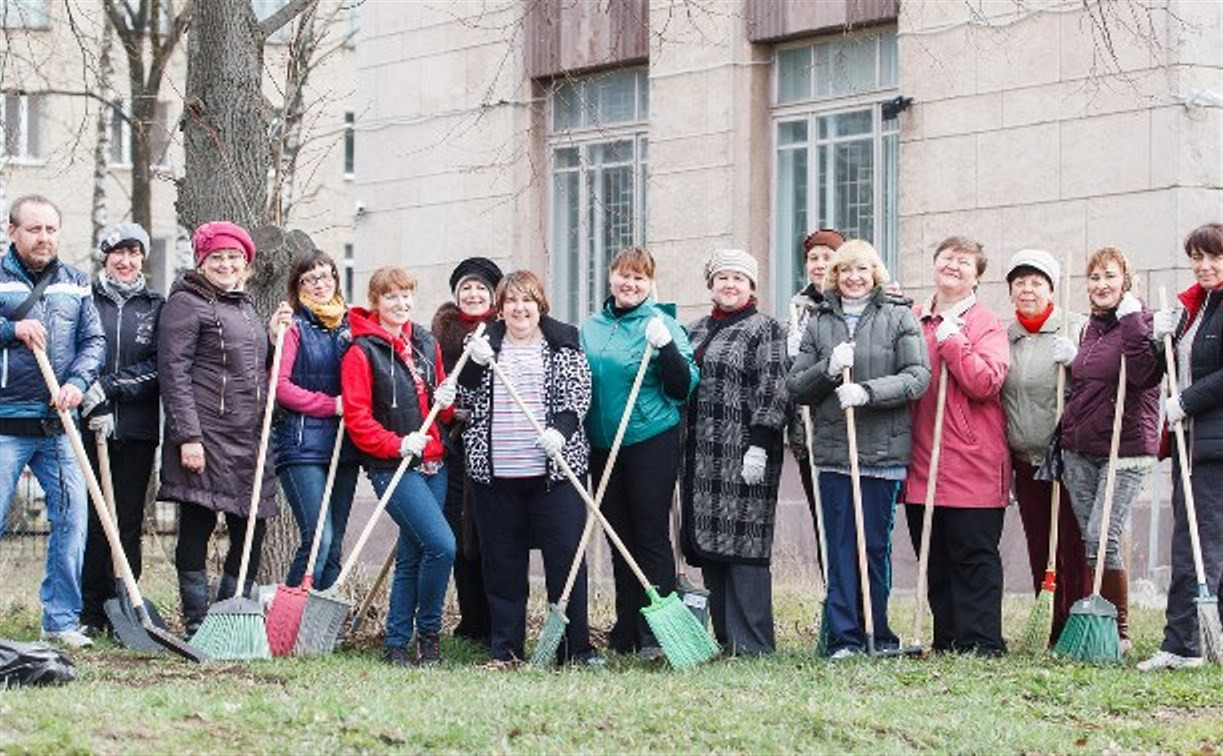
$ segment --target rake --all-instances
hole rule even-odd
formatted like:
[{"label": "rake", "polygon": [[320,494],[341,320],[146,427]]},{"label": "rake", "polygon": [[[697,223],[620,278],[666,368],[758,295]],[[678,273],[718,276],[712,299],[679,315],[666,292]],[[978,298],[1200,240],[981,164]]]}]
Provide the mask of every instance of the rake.
[{"label": "rake", "polygon": [[271,656],[263,610],[259,602],[244,595],[262,487],[267,448],[274,411],[283,345],[286,328],[282,324],[277,331],[258,450],[240,565],[235,588],[235,595],[212,605],[192,640],[193,644],[202,649],[213,658],[226,660],[265,659]]},{"label": "rake", "polygon": [[[1173,426],[1176,442],[1180,475],[1197,583],[1197,594],[1194,600],[1198,620],[1201,657],[1215,663],[1223,663],[1223,631],[1221,627],[1217,596],[1211,596],[1206,579],[1196,513],[1195,500],[1191,482],[1191,474],[1185,441],[1183,421],[1178,421]],[[1170,393],[1173,398],[1179,398],[1179,387],[1176,376],[1176,357],[1171,334],[1163,336]],[[1167,309],[1167,291],[1162,286],[1159,293],[1161,309]]]},{"label": "rake", "polygon": [[275,594],[267,615],[267,635],[270,650],[273,656],[286,656],[291,654],[295,646],[303,614],[313,582],[313,575],[329,511],[329,506],[341,451],[345,437],[345,425],[342,417],[338,425],[327,477],[325,483],[305,572],[300,585],[295,587],[282,584],[277,585]]},{"label": "rake", "polygon": [[[588,515],[582,535],[574,555],[563,590],[556,603],[551,606],[530,662],[536,666],[549,666],[555,659],[556,653],[564,636],[568,622],[566,611],[569,597],[576,581],[595,522],[594,518]],[[647,341],[619,423],[595,497],[595,508],[600,506],[608,484],[652,354],[652,347]]]},{"label": "rake", "polygon": [[[149,614],[123,549],[116,525],[109,515],[104,495],[90,465],[80,434],[72,417],[65,409],[56,409],[86,483],[89,495],[112,552],[115,556],[136,617],[147,635],[160,646],[188,660],[200,662],[209,658],[202,651],[184,642],[154,623]],[[33,352],[51,397],[58,397],[61,386],[43,349],[35,346]]]},{"label": "rake", "polygon": [[[718,647],[690,610],[686,607],[674,592],[663,598],[650,583],[628,550],[586,490],[559,451],[552,458],[584,501],[590,514],[595,517],[645,590],[649,605],[640,609],[672,667],[680,668],[695,666],[718,655]],[[490,360],[488,364],[538,435],[545,431],[495,360]]]},{"label": "rake", "polygon": [[1092,594],[1074,604],[1054,651],[1078,661],[1110,663],[1120,663],[1122,659],[1116,607],[1100,595],[1107,546],[1108,532],[1115,489],[1119,445],[1126,393],[1126,361],[1122,355],[1116,399],[1102,511],[1098,532],[1098,541]]},{"label": "rake", "polygon": [[[309,590],[298,631],[293,653],[300,656],[330,653],[334,648],[352,604],[339,595],[339,590],[356,563],[378,521],[413,459],[413,454],[403,457],[354,545],[335,582],[325,591]],[[456,362],[447,380],[456,382],[470,355],[470,341]],[[420,432],[427,433],[442,408],[439,403],[434,402],[421,425]],[[474,336],[481,335],[485,326],[482,322],[475,331]],[[394,550],[388,560],[393,559]]]}]

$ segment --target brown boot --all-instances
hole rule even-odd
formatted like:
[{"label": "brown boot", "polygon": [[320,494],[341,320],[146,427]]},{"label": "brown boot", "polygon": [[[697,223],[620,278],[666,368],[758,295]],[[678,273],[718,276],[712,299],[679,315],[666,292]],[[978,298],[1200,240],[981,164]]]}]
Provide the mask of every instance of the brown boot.
[{"label": "brown boot", "polygon": [[1128,653],[1132,645],[1128,633],[1128,575],[1125,569],[1106,569],[1102,573],[1101,595],[1116,607],[1117,614],[1117,624],[1123,653]]}]

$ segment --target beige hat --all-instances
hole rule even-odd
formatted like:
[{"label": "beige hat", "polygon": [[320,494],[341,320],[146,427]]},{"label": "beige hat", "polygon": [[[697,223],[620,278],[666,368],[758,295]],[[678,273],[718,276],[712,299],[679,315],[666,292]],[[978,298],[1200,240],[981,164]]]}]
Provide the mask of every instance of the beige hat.
[{"label": "beige hat", "polygon": [[751,280],[753,287],[757,286],[758,278],[758,263],[756,259],[745,251],[737,249],[720,249],[713,252],[705,266],[705,274],[707,287],[712,287],[713,279],[717,273],[727,271],[739,272]]},{"label": "beige hat", "polygon": [[1039,249],[1024,249],[1015,253],[1009,261],[1005,278],[1009,284],[1016,275],[1019,268],[1030,268],[1044,275],[1048,280],[1051,289],[1055,288],[1060,280],[1060,265],[1049,252]]}]

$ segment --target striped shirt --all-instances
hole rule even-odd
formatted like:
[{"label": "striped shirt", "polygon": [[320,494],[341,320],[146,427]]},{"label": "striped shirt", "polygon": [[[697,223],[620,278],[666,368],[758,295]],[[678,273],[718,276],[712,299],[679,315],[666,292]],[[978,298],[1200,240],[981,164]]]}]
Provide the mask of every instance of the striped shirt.
[{"label": "striped shirt", "polygon": [[[492,416],[492,467],[495,478],[522,478],[539,476],[547,474],[547,456],[536,444],[538,434],[500,382],[494,380]],[[543,339],[527,344],[514,344],[507,339],[503,343],[498,363],[520,395],[536,420],[543,424],[545,419]]]}]

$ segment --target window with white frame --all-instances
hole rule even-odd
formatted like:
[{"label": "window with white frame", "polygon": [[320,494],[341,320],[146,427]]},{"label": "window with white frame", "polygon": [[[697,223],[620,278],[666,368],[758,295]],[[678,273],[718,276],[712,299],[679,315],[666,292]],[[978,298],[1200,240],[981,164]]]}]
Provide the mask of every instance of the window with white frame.
[{"label": "window with white frame", "polygon": [[0,27],[7,28],[45,29],[49,27],[49,0],[0,0]]},{"label": "window with white frame", "polygon": [[[820,228],[836,228],[848,238],[864,238],[876,247],[891,272],[897,268],[898,163],[899,125],[896,118],[884,119],[883,103],[897,95],[896,31],[888,29],[785,47],[776,50],[773,119],[774,155],[773,259],[780,292],[795,292],[806,285],[802,243],[808,232]],[[776,297],[779,315],[789,296]]]},{"label": "window with white frame", "polygon": [[344,174],[345,178],[353,178],[355,167],[355,113],[346,111],[345,116],[344,145]]},{"label": "window with white frame", "polygon": [[46,158],[45,115],[45,98],[40,95],[21,95],[13,93],[4,93],[0,98],[0,142],[3,146],[3,156],[13,161],[40,161]]},{"label": "window with white frame", "polygon": [[344,255],[342,263],[342,290],[346,302],[351,303],[353,302],[355,271],[354,244],[347,242],[344,246]]},{"label": "window with white frame", "polygon": [[[116,100],[110,110],[111,115],[110,130],[110,165],[117,167],[131,167],[131,143],[130,139],[132,125],[130,111],[124,101]],[[163,167],[167,165],[169,160],[169,148],[172,140],[170,129],[170,104],[165,101],[157,101],[154,106],[154,120],[150,127],[149,139],[150,159],[151,166]]]},{"label": "window with white frame", "polygon": [[549,142],[551,161],[551,305],[556,318],[575,323],[599,307],[607,292],[606,270],[612,256],[623,247],[645,243],[646,183],[648,172],[648,79],[646,70],[635,69],[606,72],[555,81],[549,95],[550,117]]}]

